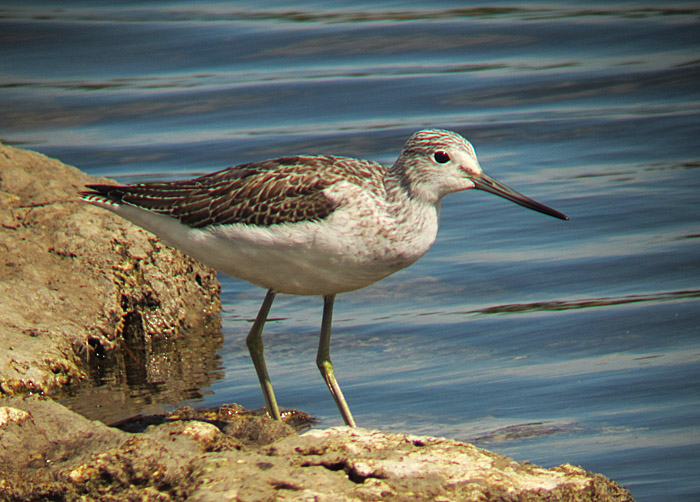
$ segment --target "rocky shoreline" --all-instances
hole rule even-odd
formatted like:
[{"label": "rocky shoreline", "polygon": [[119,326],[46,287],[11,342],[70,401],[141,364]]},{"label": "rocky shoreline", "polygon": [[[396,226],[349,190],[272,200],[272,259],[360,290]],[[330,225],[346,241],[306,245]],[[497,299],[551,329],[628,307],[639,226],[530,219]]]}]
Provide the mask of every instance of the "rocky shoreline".
[{"label": "rocky shoreline", "polygon": [[[206,388],[221,340],[219,313],[219,285],[214,271],[167,247],[150,234],[109,213],[78,201],[77,193],[87,183],[109,183],[36,153],[0,144],[0,456],[0,500],[115,500],[171,501],[271,500],[364,501],[375,500],[630,501],[630,493],[609,479],[567,464],[549,470],[523,463],[456,441],[341,427],[298,434],[293,427],[231,407],[209,412],[184,410],[162,417],[135,433],[105,425],[130,410],[125,396],[142,387],[146,399],[152,399],[151,391],[165,402],[178,402],[192,389]],[[81,392],[91,404],[100,403],[97,418],[73,402],[72,411],[53,399]]]}]

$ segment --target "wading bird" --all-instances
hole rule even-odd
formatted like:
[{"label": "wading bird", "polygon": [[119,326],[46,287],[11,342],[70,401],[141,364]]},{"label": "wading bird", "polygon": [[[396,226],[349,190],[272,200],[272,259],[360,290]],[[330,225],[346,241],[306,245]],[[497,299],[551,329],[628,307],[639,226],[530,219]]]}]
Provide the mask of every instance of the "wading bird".
[{"label": "wading bird", "polygon": [[437,236],[441,201],[446,194],[469,189],[477,189],[492,193],[530,209],[565,220],[565,215],[517,192],[485,174],[469,141],[453,131],[427,129],[416,132],[409,138],[393,166],[387,167],[371,161],[335,156],[291,156],[240,165],[190,180],[169,182],[152,182],[126,186],[88,185],[81,197],[87,202],[109,210],[161,237],[164,241],[223,273],[265,288],[268,292],[247,338],[247,343],[263,392],[270,417],[279,420],[280,414],[264,359],[262,336],[263,327],[276,294],[321,295],[324,300],[317,364],[346,424],[355,427],[355,422],[335,377],[330,357],[330,343],[333,303],[337,294],[363,288],[410,265],[427,252]]}]

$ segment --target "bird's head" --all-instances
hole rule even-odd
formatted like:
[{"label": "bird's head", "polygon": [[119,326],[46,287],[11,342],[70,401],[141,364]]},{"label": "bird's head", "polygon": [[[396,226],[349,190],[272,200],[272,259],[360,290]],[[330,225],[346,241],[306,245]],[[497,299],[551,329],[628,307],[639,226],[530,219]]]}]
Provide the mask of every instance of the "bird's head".
[{"label": "bird's head", "polygon": [[561,219],[569,219],[565,215],[519,193],[485,174],[480,165],[473,147],[470,142],[455,132],[438,129],[425,129],[414,133],[408,140],[392,169],[396,171],[402,171],[405,178],[405,187],[411,196],[419,198],[429,203],[437,204],[443,196],[450,193],[474,188],[492,193],[527,208]]}]

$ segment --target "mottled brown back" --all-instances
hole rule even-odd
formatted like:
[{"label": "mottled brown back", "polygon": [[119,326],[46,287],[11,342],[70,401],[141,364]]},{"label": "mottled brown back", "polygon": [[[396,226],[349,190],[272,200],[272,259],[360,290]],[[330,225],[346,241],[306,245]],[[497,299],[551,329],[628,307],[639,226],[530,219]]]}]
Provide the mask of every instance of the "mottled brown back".
[{"label": "mottled brown back", "polygon": [[382,196],[384,192],[383,180],[385,168],[377,163],[342,157],[324,156],[293,156],[240,165],[190,180],[170,182],[154,182],[124,186],[102,185],[87,185],[91,191],[82,193],[87,198],[102,198],[106,201],[128,204],[162,214],[168,215],[193,228],[200,228],[205,226],[240,223],[265,226],[304,221],[317,221],[325,218],[337,208],[338,204],[330,200],[322,191],[338,181],[350,182]]}]

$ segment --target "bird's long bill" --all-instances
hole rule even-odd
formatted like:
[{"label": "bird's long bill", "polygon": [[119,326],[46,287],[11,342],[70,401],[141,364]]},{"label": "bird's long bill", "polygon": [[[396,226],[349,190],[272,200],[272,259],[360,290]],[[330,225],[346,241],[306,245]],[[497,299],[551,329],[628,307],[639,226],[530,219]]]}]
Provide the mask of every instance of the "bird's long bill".
[{"label": "bird's long bill", "polygon": [[569,220],[567,216],[512,189],[500,182],[484,174],[478,176],[474,176],[471,180],[474,184],[476,189],[482,190],[499,196],[511,201],[522,206],[563,220]]}]

